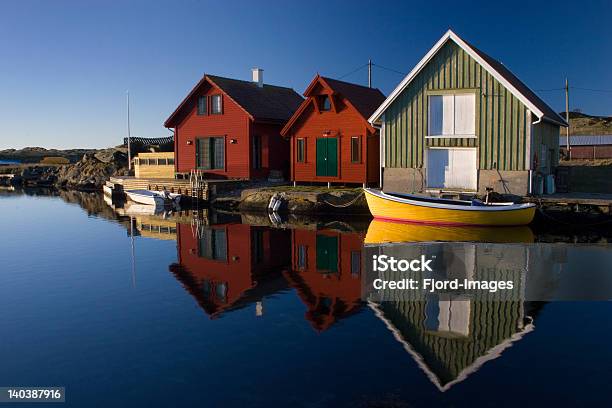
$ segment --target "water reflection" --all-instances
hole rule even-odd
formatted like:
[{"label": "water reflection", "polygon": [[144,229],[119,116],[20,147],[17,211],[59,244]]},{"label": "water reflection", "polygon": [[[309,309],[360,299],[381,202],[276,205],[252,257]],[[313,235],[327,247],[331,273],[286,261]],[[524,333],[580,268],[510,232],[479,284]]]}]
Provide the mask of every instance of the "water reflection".
[{"label": "water reflection", "polygon": [[[176,241],[176,262],[169,266],[170,272],[210,318],[216,318],[246,307],[252,308],[252,318],[265,316],[265,299],[274,294],[288,293],[299,298],[305,308],[304,319],[315,332],[342,330],[358,312],[373,313],[387,329],[383,333],[397,341],[401,350],[410,356],[439,391],[446,391],[472,376],[486,363],[501,357],[507,349],[535,330],[538,314],[544,303],[529,300],[546,298],[546,294],[567,292],[578,283],[566,277],[569,270],[581,272],[577,265],[602,256],[594,248],[584,249],[571,246],[535,244],[539,238],[529,227],[507,228],[453,228],[400,224],[363,220],[317,220],[294,217],[284,221],[280,229],[264,214],[226,215],[204,210],[196,214],[185,212],[156,215],[130,212],[125,206],[111,208],[97,195],[61,194],[65,201],[81,205],[90,214],[117,220],[143,238]],[[494,302],[468,294],[441,293],[412,298],[409,292],[392,300],[378,301],[363,290],[372,282],[367,269],[372,253],[393,255],[404,258],[413,258],[422,254],[435,257],[443,267],[436,268],[437,277],[454,277],[475,279],[495,273],[519,283],[517,292],[505,299],[501,293]]]},{"label": "water reflection", "polygon": [[[56,193],[53,197],[7,197],[3,191],[3,225],[8,231],[0,299],[6,316],[3,342],[4,384],[59,383],[72,390],[71,404],[84,407],[93,395],[101,405],[112,406],[111,397],[131,388],[125,399],[134,405],[147,394],[164,406],[201,404],[202,394],[212,406],[363,406],[362,401],[376,403],[393,395],[410,402],[400,406],[467,406],[484,399],[492,404],[561,405],[569,401],[605,407],[606,368],[612,361],[608,348],[610,303],[579,302],[536,303],[530,296],[550,293],[570,295],[587,279],[601,289],[611,285],[608,265],[612,258],[607,245],[543,244],[538,229],[457,229],[369,224],[369,220],[328,220],[291,217],[275,228],[266,214],[239,216],[204,210],[160,215],[131,214],[107,206],[99,194]],[[412,257],[418,254],[435,255],[441,264],[432,276],[479,277],[496,270],[520,281],[518,297],[489,302],[468,293],[438,293],[416,298],[404,296],[383,302],[361,297],[368,280],[369,251]],[[138,285],[129,284],[130,255],[138,272]],[[522,390],[505,400],[508,389]],[[597,293],[598,288],[589,287],[583,293]],[[595,268],[597,263],[606,265],[604,272]],[[334,373],[334,381],[320,373]],[[99,394],[100,386],[113,392]]]},{"label": "water reflection", "polygon": [[362,249],[364,234],[354,232],[346,232],[330,229],[315,230],[291,230],[292,254],[291,269],[285,272],[285,276],[291,287],[295,288],[298,295],[307,308],[305,316],[315,330],[322,331],[327,329],[340,319],[348,317],[358,311],[361,306]]},{"label": "water reflection", "polygon": [[370,223],[365,240],[365,244],[380,244],[398,242],[478,242],[505,243],[523,243],[534,242],[535,237],[530,227],[526,226],[512,227],[477,227],[473,226],[461,227],[438,226],[417,224],[380,221],[375,219]]},{"label": "water reflection", "polygon": [[289,231],[258,227],[237,223],[216,224],[207,226],[182,223],[177,223],[177,263],[170,266],[170,270],[203,309],[211,318],[218,317],[221,313],[241,308],[253,303],[257,304],[256,313],[260,316],[263,312],[262,298],[287,287],[281,272],[289,266],[291,257]]},{"label": "water reflection", "polygon": [[499,357],[509,347],[535,329],[534,318],[542,304],[524,303],[520,301],[496,302],[482,302],[444,296],[433,296],[425,301],[368,303],[370,307],[383,322],[395,338],[399,342],[437,388],[444,392],[474,373],[485,363]]}]

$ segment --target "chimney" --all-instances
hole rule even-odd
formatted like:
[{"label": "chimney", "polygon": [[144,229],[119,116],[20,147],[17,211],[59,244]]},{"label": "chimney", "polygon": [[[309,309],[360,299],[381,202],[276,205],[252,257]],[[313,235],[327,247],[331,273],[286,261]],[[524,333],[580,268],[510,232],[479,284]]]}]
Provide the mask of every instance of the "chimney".
[{"label": "chimney", "polygon": [[263,87],[263,69],[257,68],[253,68],[252,71],[252,81],[256,83],[259,87]]}]

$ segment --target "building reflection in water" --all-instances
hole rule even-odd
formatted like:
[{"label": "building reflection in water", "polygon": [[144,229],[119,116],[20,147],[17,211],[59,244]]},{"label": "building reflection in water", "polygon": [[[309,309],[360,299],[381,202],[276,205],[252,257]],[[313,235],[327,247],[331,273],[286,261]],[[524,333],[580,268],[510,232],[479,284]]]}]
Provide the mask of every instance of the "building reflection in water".
[{"label": "building reflection in water", "polygon": [[285,272],[285,276],[290,286],[296,289],[297,294],[307,307],[306,318],[315,330],[320,331],[327,329],[340,319],[347,317],[358,311],[361,306],[362,248],[364,234],[327,229],[319,230],[302,230],[296,229],[291,231],[292,253],[291,269]]},{"label": "building reflection in water", "polygon": [[290,239],[288,230],[272,229],[237,223],[229,223],[193,228],[193,224],[177,223],[177,251],[178,263],[170,266],[170,270],[211,318],[217,317],[223,312],[238,309],[256,302],[256,315],[264,314],[262,301],[264,297],[286,288],[286,283],[282,276],[282,270],[288,267],[290,260]]},{"label": "building reflection in water", "polygon": [[[525,302],[525,294],[528,278],[544,280],[547,287],[554,286],[554,272],[560,265],[553,256],[542,256],[541,249],[531,244],[534,237],[528,229],[469,229],[405,225],[388,225],[374,221],[368,232],[364,252],[368,260],[373,254],[393,256],[398,259],[415,259],[423,255],[433,260],[433,271],[410,273],[421,283],[423,278],[486,280],[511,280],[519,287],[513,292],[498,292],[493,295],[480,292],[453,293],[413,291],[386,292],[384,298],[388,301],[380,301],[381,292],[367,295],[376,300],[367,302],[369,306],[440,391],[445,391],[477,371],[483,364],[500,356],[502,352],[534,329],[534,319],[543,302]],[[454,236],[476,242],[430,242],[442,237],[448,239]],[[397,241],[401,236],[419,242],[389,244],[389,240]],[[398,272],[385,274],[385,278],[400,279],[407,273]],[[370,283],[378,274],[369,270],[366,280]]]},{"label": "building reflection in water", "polygon": [[[385,230],[379,225],[365,233],[312,225],[282,229],[231,222],[221,222],[215,225],[183,222],[176,223],[178,263],[171,265],[170,270],[208,315],[213,318],[229,311],[255,304],[254,315],[264,314],[262,301],[265,297],[291,287],[306,306],[305,318],[316,331],[325,331],[342,319],[350,317],[367,305],[440,391],[445,391],[474,373],[485,363],[498,357],[509,347],[534,329],[534,320],[543,302],[525,302],[524,292],[530,281],[548,287],[554,286],[555,272],[563,262],[563,256],[549,254],[540,247],[531,245],[533,234],[527,229],[513,229],[501,234],[484,229],[443,231],[429,228],[420,229],[414,226]],[[424,254],[435,259],[445,267],[439,269],[445,277],[477,279],[495,273],[498,277],[519,282],[518,295],[506,296],[501,293],[493,300],[472,295],[436,293],[424,296],[405,291],[392,301],[376,302],[363,291],[371,280],[365,264],[373,253],[392,255],[406,260]],[[405,231],[417,242],[400,244],[378,243],[376,237],[403,237]],[[459,242],[428,242],[439,235],[448,240],[456,235]],[[499,235],[501,242],[488,242]],[[507,244],[510,236],[513,243]]]}]

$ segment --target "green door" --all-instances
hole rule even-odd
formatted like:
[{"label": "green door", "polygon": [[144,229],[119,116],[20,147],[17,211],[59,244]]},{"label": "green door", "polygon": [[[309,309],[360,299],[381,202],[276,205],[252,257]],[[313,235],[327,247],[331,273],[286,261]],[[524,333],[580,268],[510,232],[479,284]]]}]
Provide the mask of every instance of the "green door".
[{"label": "green door", "polygon": [[316,260],[317,270],[324,272],[338,272],[338,237],[336,236],[317,235],[316,240],[316,250],[317,258]]},{"label": "green door", "polygon": [[318,176],[337,177],[338,157],[338,142],[337,138],[318,138],[316,144],[316,175]]}]

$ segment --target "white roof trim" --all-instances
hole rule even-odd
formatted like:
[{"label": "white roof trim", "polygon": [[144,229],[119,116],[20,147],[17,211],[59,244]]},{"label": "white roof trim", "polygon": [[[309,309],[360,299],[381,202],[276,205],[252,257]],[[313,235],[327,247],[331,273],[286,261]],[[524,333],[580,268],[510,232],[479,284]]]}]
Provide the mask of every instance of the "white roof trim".
[{"label": "white roof trim", "polygon": [[382,320],[386,326],[392,333],[394,337],[404,348],[439,391],[444,392],[451,388],[454,385],[465,380],[470,375],[476,372],[487,362],[499,358],[502,354],[504,350],[510,347],[516,342],[520,340],[527,334],[533,331],[536,327],[533,323],[533,318],[527,325],[517,332],[511,335],[510,338],[504,339],[501,343],[486,351],[484,355],[480,356],[460,372],[455,379],[444,385],[441,384],[440,380],[437,376],[426,363],[422,355],[416,351],[410,343],[405,340],[399,330],[393,324],[390,320],[385,317],[383,312],[378,304],[369,300],[368,305],[374,312],[377,317]]},{"label": "white roof trim", "polygon": [[387,98],[383,103],[371,116],[368,120],[371,124],[377,121],[388,107],[408,85],[439,50],[445,44],[448,39],[452,40],[475,60],[497,80],[526,106],[540,119],[544,116],[543,112],[539,109],[513,86],[500,74],[495,70],[466,43],[457,35],[453,31],[449,29],[402,81]]}]

